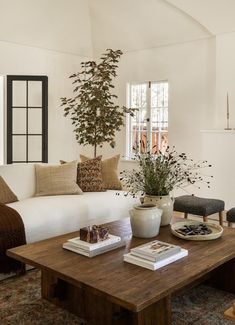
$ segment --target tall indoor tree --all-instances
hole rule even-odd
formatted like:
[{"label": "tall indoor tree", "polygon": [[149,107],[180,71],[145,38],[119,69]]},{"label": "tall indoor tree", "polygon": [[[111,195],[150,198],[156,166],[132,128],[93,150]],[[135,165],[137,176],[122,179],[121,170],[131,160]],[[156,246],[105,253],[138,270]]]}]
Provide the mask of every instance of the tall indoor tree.
[{"label": "tall indoor tree", "polygon": [[62,104],[61,105],[65,111],[64,116],[70,116],[73,124],[77,142],[82,145],[90,145],[94,147],[94,157],[96,157],[97,151],[97,146],[102,147],[103,143],[109,143],[111,147],[115,147],[115,132],[120,131],[124,123],[125,114],[129,114],[134,115],[133,109],[126,108],[125,106],[121,107],[115,103],[116,95],[111,92],[114,87],[113,80],[117,75],[116,71],[118,67],[118,63],[122,54],[123,54],[121,50],[116,50],[108,49],[101,57],[98,63],[94,61],[81,62],[81,71],[70,76],[73,80],[73,84],[75,85],[74,92],[75,96],[71,98],[61,97]]}]

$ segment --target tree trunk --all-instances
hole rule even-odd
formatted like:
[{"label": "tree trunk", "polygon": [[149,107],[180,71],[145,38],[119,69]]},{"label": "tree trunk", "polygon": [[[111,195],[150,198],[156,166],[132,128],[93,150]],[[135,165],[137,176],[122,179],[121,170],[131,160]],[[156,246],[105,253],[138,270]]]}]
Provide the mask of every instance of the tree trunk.
[{"label": "tree trunk", "polygon": [[[96,158],[97,153],[97,149],[96,134],[97,132],[96,127],[96,123],[95,121],[94,135],[95,142],[94,140],[95,143],[94,148],[94,158]],[[96,111],[96,115],[97,117],[97,113]]]},{"label": "tree trunk", "polygon": [[97,145],[95,143],[94,150],[94,158],[96,158],[97,150]]}]

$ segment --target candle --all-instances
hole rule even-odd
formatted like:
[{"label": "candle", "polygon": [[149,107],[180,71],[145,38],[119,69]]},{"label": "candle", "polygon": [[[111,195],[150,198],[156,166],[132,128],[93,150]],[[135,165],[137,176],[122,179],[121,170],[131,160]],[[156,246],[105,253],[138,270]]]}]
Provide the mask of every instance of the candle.
[{"label": "candle", "polygon": [[229,96],[227,92],[227,120],[229,120]]},{"label": "candle", "polygon": [[231,130],[230,126],[228,125],[230,124],[229,121],[230,116],[229,107],[229,95],[227,91],[227,110],[226,114],[227,124],[227,128],[226,126],[225,130]]}]

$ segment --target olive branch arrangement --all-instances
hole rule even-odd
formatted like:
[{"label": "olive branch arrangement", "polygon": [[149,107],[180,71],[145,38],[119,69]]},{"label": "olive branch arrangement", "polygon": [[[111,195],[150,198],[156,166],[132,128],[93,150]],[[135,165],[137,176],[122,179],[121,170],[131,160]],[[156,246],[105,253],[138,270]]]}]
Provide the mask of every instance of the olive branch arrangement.
[{"label": "olive branch arrangement", "polygon": [[152,196],[161,196],[168,195],[173,189],[178,188],[184,189],[186,186],[191,185],[195,186],[200,189],[199,183],[205,185],[210,189],[210,182],[208,179],[214,176],[202,175],[201,170],[211,166],[206,160],[195,162],[191,159],[189,159],[185,153],[178,153],[173,146],[171,150],[169,145],[164,152],[159,150],[153,153],[149,150],[141,153],[136,153],[133,159],[138,163],[138,169],[126,170],[122,172],[122,181],[126,190],[126,195],[130,194],[135,197],[139,194],[144,195],[144,194]]}]

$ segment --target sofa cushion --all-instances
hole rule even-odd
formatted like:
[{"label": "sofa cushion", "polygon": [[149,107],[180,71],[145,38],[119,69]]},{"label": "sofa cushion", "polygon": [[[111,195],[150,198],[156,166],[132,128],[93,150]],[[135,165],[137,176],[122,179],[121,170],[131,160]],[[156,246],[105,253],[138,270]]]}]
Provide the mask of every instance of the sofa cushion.
[{"label": "sofa cushion", "polygon": [[129,210],[132,206],[132,205],[137,203],[137,199],[134,199],[130,196],[124,196],[124,192],[120,192],[120,195],[116,195],[118,191],[108,191],[104,192],[87,192],[82,195],[50,196],[36,197],[30,198],[17,202],[8,205],[18,211],[22,218],[25,226],[27,244],[29,243],[41,240],[66,233],[78,230],[82,227],[95,224],[100,224],[124,218],[129,216]]},{"label": "sofa cushion", "polygon": [[17,197],[12,191],[5,181],[1,175],[0,178],[0,202],[1,204],[5,204],[14,202],[18,201],[18,199]]},{"label": "sofa cushion", "polygon": [[77,176],[77,180],[78,184],[84,192],[97,192],[104,191],[104,189],[101,171],[101,160],[102,156],[93,159],[78,163]]},{"label": "sofa cushion", "polygon": [[77,184],[77,160],[72,162],[63,164],[64,165],[43,165],[37,164],[35,165],[36,177],[36,192],[35,196],[61,195],[76,194],[82,194],[82,190],[80,188]]},{"label": "sofa cushion", "polygon": [[[118,174],[118,165],[120,157],[120,155],[116,155],[112,157],[101,161],[101,168],[102,178],[105,190],[106,189],[120,190],[122,189],[122,185],[119,179]],[[91,159],[83,155],[80,155],[81,162]]]}]

